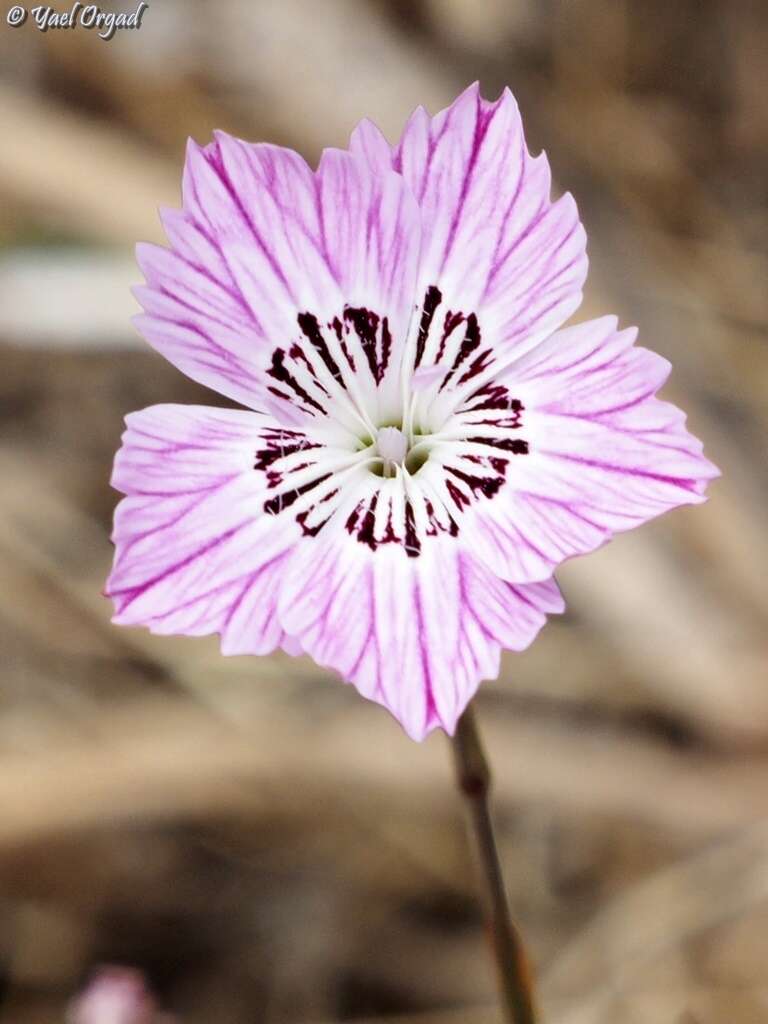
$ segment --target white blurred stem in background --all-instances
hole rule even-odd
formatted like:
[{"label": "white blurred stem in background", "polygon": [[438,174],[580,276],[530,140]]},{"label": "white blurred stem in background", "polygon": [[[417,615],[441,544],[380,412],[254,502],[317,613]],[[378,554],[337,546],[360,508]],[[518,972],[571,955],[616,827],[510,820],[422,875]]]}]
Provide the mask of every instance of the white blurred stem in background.
[{"label": "white blurred stem in background", "polygon": [[129,289],[140,280],[140,272],[131,256],[104,251],[62,247],[54,250],[27,249],[7,252],[0,261],[0,335],[4,341],[27,346],[63,348],[119,348],[144,346],[129,320],[140,310]]}]

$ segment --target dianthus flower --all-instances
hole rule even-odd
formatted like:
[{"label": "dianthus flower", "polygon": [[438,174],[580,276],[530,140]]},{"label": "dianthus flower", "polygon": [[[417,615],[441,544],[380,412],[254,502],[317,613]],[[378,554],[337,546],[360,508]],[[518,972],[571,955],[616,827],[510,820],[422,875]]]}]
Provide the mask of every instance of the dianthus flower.
[{"label": "dianthus flower", "polygon": [[671,368],[665,359],[634,345],[636,330],[619,330],[612,316],[561,329],[579,304],[587,267],[585,234],[570,194],[551,202],[548,160],[528,154],[516,102],[508,91],[491,104],[472,86],[435,118],[417,108],[394,148],[368,120],[357,126],[348,151],[326,150],[315,172],[292,150],[241,141],[221,133],[204,149],[190,142],[183,184],[183,209],[161,214],[171,249],[142,244],[137,252],[147,283],[136,291],[145,311],[135,323],[151,345],[189,376],[246,408],[159,405],[129,415],[112,482],[126,496],[115,513],[115,566],[107,584],[119,624],[145,624],[155,633],[220,634],[223,654],[307,653],[389,709],[415,739],[439,725],[450,733],[481,680],[497,676],[501,649],[523,650],[562,601],[551,573],[560,562],[677,505],[701,502],[706,481],[716,474],[677,408],[654,397]]}]

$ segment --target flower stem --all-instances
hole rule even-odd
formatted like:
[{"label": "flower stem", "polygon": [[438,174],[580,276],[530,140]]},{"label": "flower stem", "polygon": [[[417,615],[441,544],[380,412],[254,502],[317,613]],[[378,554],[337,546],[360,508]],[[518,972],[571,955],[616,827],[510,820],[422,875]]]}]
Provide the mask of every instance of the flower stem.
[{"label": "flower stem", "polygon": [[510,917],[508,901],[489,806],[491,774],[478,732],[473,708],[470,703],[459,721],[452,743],[458,786],[465,799],[469,815],[469,823],[478,864],[483,906],[493,950],[500,996],[505,1019],[510,1024],[536,1024],[537,1018],[534,1008],[531,977],[522,941]]}]

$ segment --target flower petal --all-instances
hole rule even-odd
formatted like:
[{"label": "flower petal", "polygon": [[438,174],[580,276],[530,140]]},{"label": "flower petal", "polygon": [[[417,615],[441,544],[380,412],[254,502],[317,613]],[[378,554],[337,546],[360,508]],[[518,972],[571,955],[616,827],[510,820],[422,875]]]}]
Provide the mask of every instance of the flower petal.
[{"label": "flower petal", "polygon": [[[493,500],[473,507],[478,556],[509,580],[524,581],[546,578],[563,559],[597,548],[618,531],[625,530],[680,505],[701,503],[707,482],[720,473],[702,454],[702,444],[686,430],[684,414],[675,407],[654,397],[670,370],[666,360],[634,344],[635,330],[617,331],[615,317],[606,317],[561,330],[507,369],[496,389],[514,397],[528,449],[526,456],[513,460],[506,482]],[[487,423],[505,412],[485,413]]]},{"label": "flower petal", "polygon": [[[397,147],[391,153],[392,166],[404,176],[418,201],[425,235],[417,296],[422,302],[421,322],[411,329],[415,365],[445,362],[454,367],[452,388],[477,378],[492,365],[502,365],[552,332],[578,307],[587,268],[584,233],[571,195],[550,202],[550,170],[544,154],[532,159],[526,148],[520,115],[509,89],[494,104],[483,100],[475,83],[448,108],[431,119],[421,107],[414,112]],[[349,147],[376,168],[382,168],[386,143],[371,122],[363,122],[354,133]]]},{"label": "flower petal", "polygon": [[252,412],[189,406],[160,405],[130,415],[113,474],[113,485],[126,495],[116,510],[113,538],[116,548],[116,560],[105,591],[114,600],[117,624],[146,625],[154,632],[196,635],[221,632],[223,653],[268,653],[286,639],[276,617],[276,591],[283,565],[301,532],[293,518],[264,515],[265,473],[254,470],[254,460],[265,432],[273,428],[265,417]]},{"label": "flower petal", "polygon": [[296,422],[328,413],[329,406],[342,406],[341,419],[351,425],[359,402],[380,392],[385,406],[396,389],[395,372],[412,313],[420,240],[420,225],[415,201],[401,178],[391,170],[375,175],[362,160],[340,151],[326,151],[315,174],[297,154],[274,146],[249,144],[217,132],[215,142],[203,149],[190,142],[185,173],[183,210],[162,214],[172,249],[141,245],[137,254],[148,283],[136,292],[146,312],[135,321],[147,340],[190,377],[252,408],[276,410],[283,421]]},{"label": "flower petal", "polygon": [[483,679],[497,677],[501,648],[524,650],[542,627],[548,612],[562,611],[562,601],[554,581],[521,588],[502,581],[451,539],[435,539],[413,560],[399,544],[383,544],[373,552],[338,530],[322,544],[306,540],[295,548],[287,568],[280,597],[280,614],[285,630],[298,637],[304,649],[320,664],[334,668],[364,696],[387,707],[414,739],[421,739],[438,725],[453,733],[457,720]]}]

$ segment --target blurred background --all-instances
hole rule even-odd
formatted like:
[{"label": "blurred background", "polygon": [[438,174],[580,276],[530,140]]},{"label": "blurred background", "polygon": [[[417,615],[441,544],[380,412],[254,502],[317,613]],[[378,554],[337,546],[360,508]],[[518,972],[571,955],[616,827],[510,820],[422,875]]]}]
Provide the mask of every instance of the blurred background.
[{"label": "blurred background", "polygon": [[[766,424],[768,420],[768,6],[757,0],[153,0],[138,30],[104,42],[92,31],[9,27],[0,11],[0,902],[0,1022],[25,1024],[73,1020],[78,1024],[224,1024],[396,1020],[428,1024],[496,1021],[494,990],[445,738],[413,745],[389,716],[302,658],[222,659],[215,640],[161,638],[112,626],[100,591],[110,563],[111,463],[126,412],[160,401],[216,401],[151,352],[131,330],[134,241],[160,238],[157,205],[177,205],[185,139],[207,141],[213,128],[295,147],[314,162],[324,144],[343,146],[358,117],[371,116],[393,140],[415,104],[436,112],[477,77],[489,98],[509,84],[520,101],[532,150],[547,149],[558,189],[574,191],[589,234],[592,270],[580,318],[615,311],[676,366],[665,394],[682,405],[723,473],[705,507],[673,513],[559,573],[570,611],[480,691],[479,711],[496,771],[495,803],[512,903],[535,962],[547,1024],[752,1024],[768,1020],[768,568]],[[134,994],[136,1014],[122,1018],[72,1001],[99,967],[113,965],[100,982]]]}]

